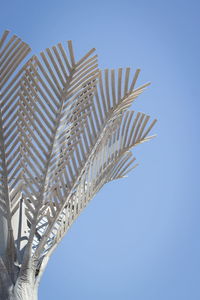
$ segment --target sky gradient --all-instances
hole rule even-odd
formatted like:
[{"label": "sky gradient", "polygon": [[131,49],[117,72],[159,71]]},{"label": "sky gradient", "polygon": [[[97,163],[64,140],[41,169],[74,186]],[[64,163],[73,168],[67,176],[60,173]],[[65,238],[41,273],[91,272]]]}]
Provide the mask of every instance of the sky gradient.
[{"label": "sky gradient", "polygon": [[137,86],[150,80],[151,84],[133,105],[132,109],[150,114],[152,118],[158,118],[158,122],[152,132],[157,134],[156,138],[149,142],[138,146],[134,151],[139,166],[125,179],[111,183],[104,187],[92,201],[73,225],[52,257],[42,280],[38,299],[47,300],[63,299],[71,300],[200,300],[200,206],[199,177],[200,163],[199,159],[200,147],[199,139],[200,87],[200,17],[200,1],[146,1],[142,0],[106,1],[63,1],[42,1],[8,0],[1,2],[0,30],[8,29],[20,37],[31,46],[34,55],[46,48],[71,39],[74,44],[75,52],[78,58],[91,48],[95,47],[99,56],[99,65],[101,69],[123,67],[142,68]]}]

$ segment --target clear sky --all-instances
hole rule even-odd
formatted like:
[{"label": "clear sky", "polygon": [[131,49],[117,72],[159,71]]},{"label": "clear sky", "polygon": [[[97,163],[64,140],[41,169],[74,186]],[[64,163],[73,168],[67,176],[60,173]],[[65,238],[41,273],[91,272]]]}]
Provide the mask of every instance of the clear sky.
[{"label": "clear sky", "polygon": [[28,43],[37,55],[41,50],[72,38],[77,56],[83,54],[92,47],[96,47],[101,68],[138,67],[142,69],[138,84],[151,81],[151,85],[135,102],[133,109],[147,113],[159,120],[152,132],[159,135],[150,142],[137,147],[134,151],[140,165],[125,179],[111,183],[104,187],[76,221],[54,254],[42,279],[39,295],[42,300],[162,300],[200,300],[200,178],[199,174],[200,166],[199,158],[200,150],[199,136],[200,88],[200,1],[186,1],[171,0],[165,1],[147,0],[99,1],[91,0],[77,1],[46,1],[8,0],[1,2],[1,14],[0,23],[1,31],[8,28]]}]

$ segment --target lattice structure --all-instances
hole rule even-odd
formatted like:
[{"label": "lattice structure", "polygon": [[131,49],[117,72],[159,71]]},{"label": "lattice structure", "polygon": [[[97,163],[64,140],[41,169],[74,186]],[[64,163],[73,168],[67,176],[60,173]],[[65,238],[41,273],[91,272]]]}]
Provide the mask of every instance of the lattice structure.
[{"label": "lattice structure", "polygon": [[104,184],[112,180],[122,178],[137,165],[131,151],[133,147],[150,139],[148,135],[157,120],[149,121],[150,117],[143,113],[137,113],[129,109],[135,99],[141,94],[148,84],[135,88],[139,70],[132,75],[130,68],[114,70],[99,71],[95,49],[90,50],[83,58],[76,60],[71,40],[67,43],[66,47],[59,44],[42,52],[39,57],[33,56],[23,63],[30,50],[29,46],[15,36],[9,37],[9,32],[5,31],[1,39],[0,68],[1,77],[0,82],[1,95],[0,104],[0,209],[3,229],[5,233],[4,244],[1,248],[1,255],[4,255],[9,243],[9,264],[4,263],[9,271],[16,272],[14,265],[19,267],[18,271],[25,268],[32,259],[38,276],[45,256],[49,257],[75,219]]}]

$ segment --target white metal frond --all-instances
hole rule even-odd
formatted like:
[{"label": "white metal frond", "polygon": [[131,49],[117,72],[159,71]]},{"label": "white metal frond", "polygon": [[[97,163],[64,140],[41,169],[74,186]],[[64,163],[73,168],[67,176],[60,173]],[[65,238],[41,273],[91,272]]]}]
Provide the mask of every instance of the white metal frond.
[{"label": "white metal frond", "polygon": [[[20,191],[21,193],[20,176],[20,157],[18,133],[17,126],[18,94],[20,86],[20,79],[24,71],[23,67],[19,68],[24,58],[26,57],[30,50],[29,46],[22,41],[18,37],[14,36],[9,37],[9,32],[5,31],[1,39],[0,66],[0,143],[0,200],[0,208],[5,217],[11,221],[11,216],[15,213]],[[16,70],[16,74],[12,74],[15,72]]]},{"label": "white metal frond", "polygon": [[47,199],[46,195],[51,183],[52,177],[56,178],[56,172],[58,172],[63,162],[63,156],[70,156],[77,144],[79,138],[91,109],[93,94],[99,73],[97,66],[97,60],[96,55],[91,57],[95,49],[90,50],[82,59],[76,62],[75,59],[71,41],[68,41],[68,55],[61,44],[51,49],[46,49],[46,53],[41,52],[41,62],[36,56],[27,64],[26,71],[21,81],[20,102],[18,114],[19,118],[18,126],[20,134],[21,149],[22,159],[21,164],[23,168],[23,178],[26,184],[23,187],[23,192],[26,199],[26,214],[29,224],[31,224],[27,248],[35,249],[35,244],[34,239],[38,240],[38,227],[41,221],[45,219],[50,223],[55,216],[56,212],[55,203],[49,202],[47,208]]},{"label": "white metal frond", "polygon": [[[65,159],[64,169],[59,171],[57,169],[56,178],[52,177],[51,186],[46,195],[46,200],[51,208],[51,212],[52,218],[47,210],[49,221],[45,234],[41,239],[36,252],[38,256],[48,239],[47,237],[51,236],[51,242],[53,246],[57,240],[57,236],[61,237],[59,220],[65,218],[63,227],[68,228],[86,205],[93,197],[100,188],[107,182],[111,180],[123,177],[133,168],[132,164],[134,160],[127,161],[127,157],[126,153],[134,146],[145,141],[146,134],[156,122],[155,119],[149,126],[148,123],[150,117],[142,113],[138,113],[133,118],[134,112],[127,111],[127,109],[139,94],[142,92],[146,85],[133,90],[136,76],[139,74],[137,70],[129,87],[127,83],[129,71],[125,71],[124,86],[122,83],[122,70],[117,71],[120,74],[117,87],[114,85],[113,78],[114,71],[111,72],[111,79],[109,82],[108,71],[106,70],[104,75],[100,74],[99,81],[93,102],[93,108],[91,112],[87,117],[84,129],[80,136],[79,142],[71,153]],[[116,99],[114,90],[117,90],[121,98]],[[87,192],[80,194],[83,188],[87,187]],[[69,205],[74,197],[75,206]],[[109,91],[110,85],[113,93]],[[61,232],[65,233],[62,227]],[[67,213],[63,213],[67,210]]]},{"label": "white metal frond", "polygon": [[19,133],[17,129],[17,122],[18,118],[17,114],[18,108],[18,103],[19,99],[18,94],[20,87],[20,81],[24,71],[23,61],[30,51],[30,47],[19,38],[16,36],[10,36],[9,31],[5,31],[1,37],[0,46],[0,228],[1,236],[0,255],[3,255],[8,272],[13,274],[14,270],[14,262],[17,258],[23,243],[19,239],[15,246],[15,240],[18,238],[21,226],[19,214],[17,214],[17,223],[15,223],[16,211],[20,211],[20,202],[22,195],[22,182],[21,173],[22,169],[20,163],[21,158],[19,140]]},{"label": "white metal frond", "polygon": [[80,59],[76,59],[71,41],[68,41],[66,47],[60,43],[40,53],[39,57],[33,56],[25,64],[21,63],[30,51],[30,47],[14,35],[9,39],[8,31],[5,31],[0,42],[0,89],[1,93],[0,104],[0,220],[7,231],[6,244],[0,248],[2,253],[9,249],[10,262],[6,266],[10,274],[14,274],[17,264],[22,275],[29,271],[30,259],[38,273],[45,258],[49,257],[76,218],[96,194],[107,182],[125,177],[137,165],[131,151],[133,147],[151,139],[148,135],[157,120],[150,121],[150,116],[140,112],[129,110],[133,102],[149,84],[135,88],[140,69],[131,75],[131,68],[99,71],[95,49],[92,49]]}]

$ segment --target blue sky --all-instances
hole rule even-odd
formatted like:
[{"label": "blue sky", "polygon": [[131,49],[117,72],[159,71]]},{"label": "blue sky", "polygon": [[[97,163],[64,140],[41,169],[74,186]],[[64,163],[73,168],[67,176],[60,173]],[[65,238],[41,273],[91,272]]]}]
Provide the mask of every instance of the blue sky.
[{"label": "blue sky", "polygon": [[199,1],[154,1],[141,0],[137,1],[89,1],[50,1],[12,1],[8,0],[1,3],[1,30],[9,29],[28,43],[36,54],[42,50],[59,42],[73,40],[76,53],[79,57],[92,47],[96,47],[99,58],[100,68],[130,67],[134,70],[139,67],[142,71],[138,83],[152,82],[151,86],[134,102],[133,109],[147,113],[159,120],[152,133],[158,133],[157,138],[136,148],[134,153],[140,165],[126,179],[108,184],[99,193],[73,225],[53,256],[41,283],[39,293],[40,299],[101,300],[200,300],[200,211],[199,174],[200,166],[199,159],[200,147],[199,140],[200,86],[199,82],[200,76],[200,6]]}]

